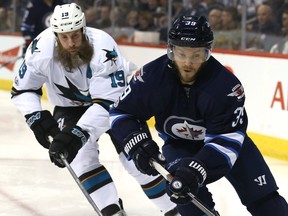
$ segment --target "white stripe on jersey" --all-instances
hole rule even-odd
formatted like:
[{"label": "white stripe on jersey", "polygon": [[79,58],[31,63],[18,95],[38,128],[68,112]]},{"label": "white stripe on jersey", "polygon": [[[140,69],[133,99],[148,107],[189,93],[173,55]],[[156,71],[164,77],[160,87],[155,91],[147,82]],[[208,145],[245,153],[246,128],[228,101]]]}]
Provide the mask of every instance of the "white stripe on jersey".
[{"label": "white stripe on jersey", "polygon": [[206,134],[206,136],[204,142],[204,143],[208,143],[212,141],[211,140],[218,138],[230,141],[240,145],[241,146],[242,146],[245,136],[244,134],[239,131],[235,131],[237,132],[222,134],[218,135],[214,135]]},{"label": "white stripe on jersey", "polygon": [[238,159],[238,154],[237,154],[231,149],[224,147],[215,143],[209,143],[204,146],[208,146],[214,149],[223,155],[227,160],[230,168],[233,166],[236,161],[237,157]]}]

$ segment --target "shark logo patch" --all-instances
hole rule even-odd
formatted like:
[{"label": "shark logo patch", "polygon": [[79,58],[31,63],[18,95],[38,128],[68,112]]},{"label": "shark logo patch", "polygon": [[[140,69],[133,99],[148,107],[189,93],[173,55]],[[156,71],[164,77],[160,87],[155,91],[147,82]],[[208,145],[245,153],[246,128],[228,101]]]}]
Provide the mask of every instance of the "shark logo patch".
[{"label": "shark logo patch", "polygon": [[106,52],[106,58],[107,58],[104,62],[104,63],[108,61],[111,61],[111,67],[114,63],[116,66],[116,63],[118,55],[116,51],[115,50],[114,48],[112,51],[105,49],[101,49]]}]

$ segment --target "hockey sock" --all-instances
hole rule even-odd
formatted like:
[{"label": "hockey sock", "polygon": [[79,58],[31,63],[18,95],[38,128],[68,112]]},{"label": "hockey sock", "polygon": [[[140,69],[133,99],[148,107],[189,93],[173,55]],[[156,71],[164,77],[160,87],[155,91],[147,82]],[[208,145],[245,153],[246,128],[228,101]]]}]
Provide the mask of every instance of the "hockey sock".
[{"label": "hockey sock", "polygon": [[161,176],[160,176],[157,178],[145,185],[141,185],[142,188],[147,197],[150,199],[161,197],[162,195],[166,193],[165,188],[166,183],[164,178]]},{"label": "hockey sock", "polygon": [[113,181],[110,175],[104,166],[101,166],[97,168],[86,173],[85,173],[79,177],[79,179],[84,187],[87,191],[90,194],[100,188],[109,183],[113,182]]},{"label": "hockey sock", "polygon": [[288,214],[288,206],[286,200],[275,191],[276,192],[274,192],[255,202],[247,208],[250,213],[254,216],[269,216],[273,215],[282,216],[287,216]]}]

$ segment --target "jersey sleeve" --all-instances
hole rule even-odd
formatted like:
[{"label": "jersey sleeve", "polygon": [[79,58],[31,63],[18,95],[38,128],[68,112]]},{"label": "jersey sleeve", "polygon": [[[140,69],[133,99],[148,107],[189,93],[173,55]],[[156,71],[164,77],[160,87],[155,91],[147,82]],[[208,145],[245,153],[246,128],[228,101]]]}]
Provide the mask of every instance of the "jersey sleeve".
[{"label": "jersey sleeve", "polygon": [[35,21],[36,19],[37,21],[39,12],[38,13],[36,6],[35,8],[34,1],[33,3],[32,1],[28,3],[24,13],[24,16],[21,25],[21,30],[22,34],[25,39],[25,40],[29,40],[32,41],[36,35],[35,35],[34,31],[35,27]]},{"label": "jersey sleeve", "polygon": [[[127,87],[122,94],[118,101],[111,106],[110,111],[110,121],[112,132],[115,137],[120,144],[124,145],[123,141],[130,133],[146,130],[144,131],[148,133],[146,125],[146,121],[150,119],[153,115],[154,116],[160,106],[157,105],[163,97],[160,92],[153,92],[153,86],[158,84],[159,85],[158,78],[155,71],[151,70],[151,63],[143,67],[134,74]],[[159,97],[151,97],[150,98],[151,94],[159,94]],[[158,68],[161,70],[161,67]]]},{"label": "jersey sleeve", "polygon": [[109,106],[118,99],[118,98],[127,86],[128,77],[136,67],[134,64],[126,60],[122,55],[118,46],[112,37],[101,31],[99,31],[94,35],[99,38],[93,38],[96,42],[94,45],[94,50],[96,54],[93,58],[91,64],[93,73],[89,83],[89,92],[90,92],[93,104],[84,114],[78,122],[77,125],[86,130],[93,136],[95,140],[99,138],[101,134],[102,134],[110,129],[109,118]]},{"label": "jersey sleeve", "polygon": [[40,99],[42,95],[42,87],[47,79],[47,77],[41,73],[40,73],[38,69],[33,66],[33,64],[24,60],[15,77],[14,80],[11,93],[12,95],[12,101],[23,115],[29,114],[36,111],[42,110],[41,103]]},{"label": "jersey sleeve", "polygon": [[[30,45],[29,52],[27,50],[25,58],[18,71],[15,76],[12,88],[12,100],[22,114],[25,115],[42,109],[41,107],[40,98],[42,95],[42,87],[49,79],[49,65],[52,58],[50,54],[52,47],[54,47],[54,37],[51,31],[47,30],[42,32]],[[47,41],[46,37],[50,38]]]},{"label": "jersey sleeve", "polygon": [[137,67],[136,65],[129,61],[125,59],[120,50],[117,44],[111,36],[104,32],[99,30],[94,29],[94,31],[88,31],[89,38],[93,38],[92,42],[94,47],[94,56],[92,60],[91,65],[93,73],[90,82],[90,87],[89,89],[92,99],[99,98],[104,98],[108,100],[115,101],[127,85],[128,78]]},{"label": "jersey sleeve", "polygon": [[209,95],[212,97],[207,104],[202,107],[206,107],[202,112],[205,117],[206,127],[206,134],[204,142],[204,147],[194,156],[201,161],[207,166],[208,174],[207,183],[212,182],[222,177],[230,171],[239,156],[245,138],[248,121],[244,106],[245,98],[244,90],[240,82],[238,82],[228,91]]}]

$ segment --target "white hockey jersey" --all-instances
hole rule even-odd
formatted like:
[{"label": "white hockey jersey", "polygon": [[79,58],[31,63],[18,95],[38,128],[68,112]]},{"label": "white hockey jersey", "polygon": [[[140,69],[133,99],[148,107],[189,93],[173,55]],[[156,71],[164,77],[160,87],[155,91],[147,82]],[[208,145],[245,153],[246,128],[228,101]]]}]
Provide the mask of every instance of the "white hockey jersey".
[{"label": "white hockey jersey", "polygon": [[129,62],[122,56],[118,47],[113,38],[102,30],[86,27],[86,33],[89,43],[94,47],[94,55],[89,65],[83,65],[77,68],[72,73],[65,70],[64,66],[56,59],[55,55],[57,43],[55,35],[49,27],[36,37],[36,38],[30,45],[26,54],[25,58],[13,83],[12,100],[19,110],[24,115],[37,111],[42,110],[39,91],[45,83],[48,99],[53,105],[62,107],[81,106],[85,106],[93,104],[79,120],[77,125],[86,130],[97,139],[101,134],[109,129],[109,115],[107,110],[99,104],[108,101],[115,102],[127,85],[127,77],[137,68],[134,64]]}]

